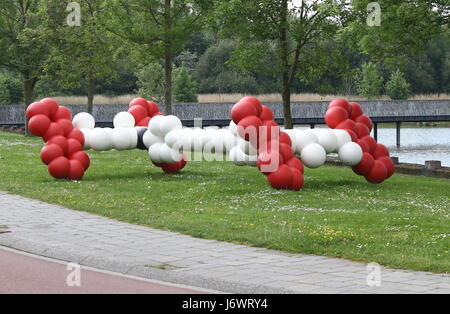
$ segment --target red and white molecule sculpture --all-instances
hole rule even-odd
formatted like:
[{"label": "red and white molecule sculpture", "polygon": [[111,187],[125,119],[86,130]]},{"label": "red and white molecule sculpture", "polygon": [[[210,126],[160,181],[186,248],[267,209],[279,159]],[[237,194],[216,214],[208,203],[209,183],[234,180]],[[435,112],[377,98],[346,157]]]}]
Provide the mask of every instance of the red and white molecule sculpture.
[{"label": "red and white molecule sculpture", "polygon": [[134,149],[148,150],[149,157],[153,164],[169,174],[178,173],[187,165],[186,152],[197,152],[227,156],[235,165],[257,167],[267,178],[268,184],[277,189],[300,190],[304,184],[304,165],[310,168],[317,168],[325,164],[328,153],[337,153],[343,164],[352,167],[354,172],[365,177],[370,183],[380,183],[394,174],[395,168],[389,156],[389,150],[383,145],[378,143],[370,136],[372,121],[363,112],[359,104],[351,103],[344,99],[337,99],[331,103],[325,116],[325,120],[330,129],[282,130],[274,120],[274,114],[270,108],[263,105],[254,97],[245,97],[233,107],[231,112],[232,120],[228,128],[184,128],[179,118],[172,116],[163,116],[156,103],[140,98],[135,99],[130,103],[128,112],[121,112],[116,115],[113,122],[114,128],[96,128],[93,116],[87,113],[79,113],[73,119],[70,110],[57,104],[54,100],[46,98],[29,106],[27,110],[28,126],[31,133],[42,138],[46,144],[41,153],[41,160],[47,165],[50,174],[58,179],[81,180],[90,164],[90,159],[83,150],[107,151],[114,149],[120,151]]}]

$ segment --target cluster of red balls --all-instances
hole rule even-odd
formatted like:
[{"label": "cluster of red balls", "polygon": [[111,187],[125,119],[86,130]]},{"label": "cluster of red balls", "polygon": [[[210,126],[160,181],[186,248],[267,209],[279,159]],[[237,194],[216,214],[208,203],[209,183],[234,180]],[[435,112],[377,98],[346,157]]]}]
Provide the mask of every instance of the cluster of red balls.
[{"label": "cluster of red balls", "polygon": [[[149,123],[153,117],[163,115],[160,111],[158,106],[155,102],[149,101],[143,98],[136,98],[130,102],[128,111],[134,118],[136,122],[135,126],[148,128]],[[152,162],[157,167],[162,168],[165,173],[170,174],[174,174],[178,173],[185,167],[187,163],[187,159],[184,153],[182,160],[176,163],[169,164],[165,163],[158,163]]]},{"label": "cluster of red balls", "polygon": [[390,157],[388,149],[383,145],[376,142],[374,138],[370,136],[373,126],[372,120],[364,113],[360,105],[353,102],[348,102],[346,99],[340,98],[331,102],[325,115],[325,121],[330,128],[337,129],[341,129],[347,131],[351,137],[353,142],[357,142],[363,151],[363,156],[361,162],[352,168],[355,173],[365,177],[368,182],[375,183],[381,183],[392,176],[395,171],[395,166]]},{"label": "cluster of red balls", "polygon": [[[254,97],[246,97],[241,100],[232,108],[231,115],[234,122],[238,126],[237,130],[240,137],[250,142],[253,147],[257,148],[258,152],[258,159],[257,163],[258,167],[267,177],[269,184],[274,188],[278,189],[299,190],[303,187],[304,181],[304,167],[301,161],[295,157],[292,148],[292,143],[288,134],[280,130],[278,125],[274,120],[274,112],[268,107],[263,105]],[[273,160],[278,160],[278,167],[269,172],[262,171],[262,166],[272,164]],[[256,130],[256,138],[251,138],[252,130]],[[272,134],[278,135],[277,138],[272,139]]]},{"label": "cluster of red balls", "polygon": [[72,113],[67,107],[60,106],[54,99],[46,98],[38,102],[33,103],[27,108],[26,115],[28,121],[28,129],[33,135],[42,137],[46,145],[41,151],[40,155],[42,162],[48,166],[48,171],[53,177],[58,179],[81,180],[85,172],[90,167],[90,157],[83,151],[84,139],[84,134],[79,130],[74,128],[72,121]]}]

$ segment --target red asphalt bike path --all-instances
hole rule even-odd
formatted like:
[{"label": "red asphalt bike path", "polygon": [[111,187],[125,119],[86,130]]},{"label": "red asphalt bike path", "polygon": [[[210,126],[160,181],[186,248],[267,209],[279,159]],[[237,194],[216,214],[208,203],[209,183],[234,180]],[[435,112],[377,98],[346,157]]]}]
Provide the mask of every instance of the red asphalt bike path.
[{"label": "red asphalt bike path", "polygon": [[[77,275],[78,268],[75,264],[68,268],[68,263],[62,263],[10,250],[5,250],[0,247],[0,294],[198,294],[205,293],[186,287],[181,287],[174,285],[137,279],[122,275],[89,269],[81,268]],[[80,282],[80,286],[76,285]]]}]

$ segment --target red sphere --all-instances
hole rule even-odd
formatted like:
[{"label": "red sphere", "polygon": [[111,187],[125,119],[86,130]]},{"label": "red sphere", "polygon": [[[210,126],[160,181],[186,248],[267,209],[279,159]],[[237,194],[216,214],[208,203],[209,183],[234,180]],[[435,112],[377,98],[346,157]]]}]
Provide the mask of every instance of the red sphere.
[{"label": "red sphere", "polygon": [[377,147],[377,143],[373,137],[369,136],[364,136],[366,137],[361,138],[369,147],[369,151],[372,155],[373,153]]},{"label": "red sphere", "polygon": [[292,173],[292,183],[290,187],[291,190],[298,191],[303,187],[304,183],[304,177],[300,170],[299,170],[295,168],[290,168],[290,169]]},{"label": "red sphere", "polygon": [[351,112],[350,118],[354,120],[360,116],[364,114],[364,113],[361,107],[358,103],[352,102],[350,102],[350,105],[352,109]]},{"label": "red sphere", "polygon": [[67,136],[68,139],[75,139],[80,142],[81,145],[83,146],[85,142],[85,138],[83,133],[79,130],[74,128]]},{"label": "red sphere", "polygon": [[262,121],[256,116],[248,116],[244,118],[239,121],[237,130],[240,137],[246,140],[248,140],[250,137],[257,138],[260,130],[259,129],[262,125]]},{"label": "red sphere", "polygon": [[83,151],[79,151],[77,152],[76,152],[70,156],[70,160],[76,160],[80,161],[83,165],[85,172],[90,166],[90,159],[88,155],[84,152]]},{"label": "red sphere", "polygon": [[279,134],[279,141],[280,143],[284,143],[288,145],[290,147],[292,147],[292,141],[290,137],[286,132],[280,131]]},{"label": "red sphere", "polygon": [[78,140],[71,138],[69,138],[68,141],[68,148],[66,154],[66,156],[70,156],[77,152],[82,151],[83,148],[81,144]]},{"label": "red sphere", "polygon": [[48,108],[49,116],[52,117],[55,115],[59,108],[59,104],[53,99],[49,98],[45,98],[40,101],[40,102],[46,106]]},{"label": "red sphere", "polygon": [[378,159],[377,160],[383,163],[387,170],[387,178],[390,178],[395,172],[395,165],[391,158],[390,158],[387,156],[383,156]]},{"label": "red sphere", "polygon": [[59,135],[51,138],[48,142],[48,144],[54,144],[58,145],[63,151],[65,156],[68,150],[68,142],[67,138],[61,135]]},{"label": "red sphere", "polygon": [[368,144],[364,141],[362,139],[358,139],[356,143],[360,146],[364,153],[365,152],[370,153],[370,148]]},{"label": "red sphere", "polygon": [[140,122],[136,125],[141,127],[145,127],[147,128],[151,119],[150,117],[147,117],[143,119],[139,121]]},{"label": "red sphere", "polygon": [[49,127],[46,133],[44,134],[43,138],[44,142],[48,142],[52,137],[57,136],[59,135],[64,136],[64,130],[58,123],[54,122],[52,122]]},{"label": "red sphere", "polygon": [[352,140],[352,142],[357,142],[358,140],[358,136],[355,131],[348,129],[344,129],[350,136]]},{"label": "red sphere", "polygon": [[294,158],[294,153],[291,146],[284,143],[280,143],[280,153],[285,161],[292,160],[290,159]]},{"label": "red sphere", "polygon": [[390,157],[390,155],[389,151],[385,145],[381,144],[377,144],[377,145],[373,153],[373,157],[376,159],[378,159],[384,156]]},{"label": "red sphere", "polygon": [[283,164],[284,162],[283,158],[279,152],[278,151],[274,151],[270,152],[264,151],[266,152],[263,152],[258,155],[257,164],[258,168],[263,174],[267,175],[277,170],[278,170],[279,166]]},{"label": "red sphere", "polygon": [[349,119],[347,119],[336,126],[336,129],[346,129],[354,131],[356,131],[356,124],[353,120]]},{"label": "red sphere", "polygon": [[370,131],[365,124],[358,122],[357,121],[355,131],[359,138],[360,138],[371,135],[370,134]]},{"label": "red sphere", "polygon": [[341,98],[339,98],[334,100],[330,103],[328,108],[330,109],[334,107],[340,107],[344,109],[347,113],[350,113],[351,108],[350,104],[347,99]]},{"label": "red sphere", "polygon": [[259,116],[262,121],[273,121],[275,117],[273,112],[268,106],[262,105],[262,107],[261,114]]},{"label": "red sphere", "polygon": [[372,121],[368,116],[363,114],[355,119],[356,122],[362,123],[366,125],[370,132],[373,128],[373,124]]},{"label": "red sphere", "polygon": [[140,122],[141,121],[145,118],[148,118],[148,111],[145,107],[138,105],[136,105],[132,107],[127,111],[134,117],[136,122]]},{"label": "red sphere", "polygon": [[29,105],[26,111],[26,117],[29,121],[33,116],[40,114],[42,114],[48,117],[50,116],[48,107],[44,104],[40,102],[36,102]]},{"label": "red sphere", "polygon": [[78,160],[77,159],[73,159],[69,161],[70,165],[70,167],[69,172],[67,177],[69,180],[80,181],[84,176],[85,169],[83,164]]},{"label": "red sphere", "polygon": [[159,108],[157,104],[156,103],[152,101],[148,101],[149,109],[148,108],[149,112],[149,116],[151,116],[157,114],[159,112]]},{"label": "red sphere", "polygon": [[132,100],[129,105],[129,108],[131,108],[135,106],[140,106],[144,108],[147,112],[146,116],[150,116],[150,108],[149,104],[147,100],[143,98],[136,98]]},{"label": "red sphere", "polygon": [[368,174],[371,170],[373,166],[375,161],[371,154],[364,152],[363,155],[361,162],[357,165],[353,167],[352,168],[355,173],[359,175],[364,176]]},{"label": "red sphere", "polygon": [[51,121],[48,116],[47,116],[43,114],[38,114],[33,116],[30,120],[28,124],[28,128],[29,130],[33,135],[41,137],[45,135],[49,128],[51,124]]},{"label": "red sphere", "polygon": [[63,179],[68,177],[70,169],[70,164],[69,160],[65,157],[58,157],[51,162],[48,167],[48,172],[49,170],[50,175],[57,179]]},{"label": "red sphere", "polygon": [[72,120],[72,115],[71,111],[67,108],[63,106],[58,106],[58,108],[54,115],[51,117],[53,121],[57,121],[61,119]]},{"label": "red sphere", "polygon": [[238,103],[234,105],[231,111],[232,120],[237,124],[243,119],[250,116],[258,116],[258,113],[255,107],[251,103],[247,102],[246,103],[242,102],[238,102]]},{"label": "red sphere", "polygon": [[383,162],[376,160],[375,161],[374,165],[368,175],[366,175],[366,180],[371,183],[377,184],[381,183],[385,180],[386,180],[388,176],[388,172],[386,167]]},{"label": "red sphere", "polygon": [[288,189],[292,186],[293,182],[293,174],[289,166],[285,165],[281,165],[277,170],[271,173],[267,176],[267,179],[269,183],[273,188],[278,189]]},{"label": "red sphere", "polygon": [[260,116],[262,112],[262,105],[258,99],[252,96],[248,96],[241,99],[240,102],[241,103],[252,105],[256,110],[257,116]]},{"label": "red sphere", "polygon": [[68,136],[72,131],[74,128],[74,127],[71,121],[66,119],[61,119],[56,121],[56,123],[63,129],[64,135],[64,136]]},{"label": "red sphere", "polygon": [[343,122],[349,118],[348,111],[343,108],[339,106],[336,106],[331,108],[326,112],[325,117],[325,121],[327,125],[331,128],[336,128],[339,124]]},{"label": "red sphere", "polygon": [[162,164],[161,167],[166,174],[176,174],[180,172],[183,167],[182,164],[181,160],[180,162],[169,164]]},{"label": "red sphere", "polygon": [[302,162],[297,158],[292,158],[285,163],[285,164],[292,168],[298,169],[301,173],[302,174],[304,174],[304,166]]},{"label": "red sphere", "polygon": [[41,151],[40,156],[41,160],[44,164],[48,165],[54,160],[59,157],[63,157],[64,156],[64,152],[62,148],[59,145],[55,144],[47,144]]}]

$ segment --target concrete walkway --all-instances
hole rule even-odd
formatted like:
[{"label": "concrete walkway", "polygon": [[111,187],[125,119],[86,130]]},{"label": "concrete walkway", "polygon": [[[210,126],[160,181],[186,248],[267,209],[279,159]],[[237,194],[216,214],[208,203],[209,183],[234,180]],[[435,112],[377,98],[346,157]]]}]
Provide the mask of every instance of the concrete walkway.
[{"label": "concrete walkway", "polygon": [[381,267],[380,286],[370,287],[367,282],[374,269],[368,269],[366,264],[339,259],[298,254],[291,254],[270,250],[210,240],[199,239],[184,235],[120,222],[106,218],[0,192],[0,224],[8,227],[0,229],[0,245],[39,255],[92,267],[136,276],[233,293],[450,293],[450,276],[444,274],[386,269]]}]

